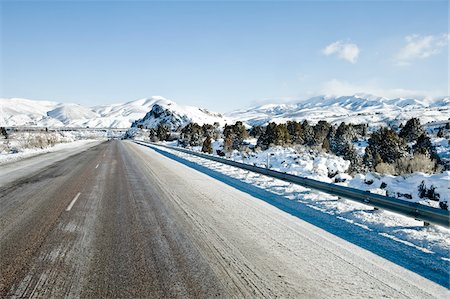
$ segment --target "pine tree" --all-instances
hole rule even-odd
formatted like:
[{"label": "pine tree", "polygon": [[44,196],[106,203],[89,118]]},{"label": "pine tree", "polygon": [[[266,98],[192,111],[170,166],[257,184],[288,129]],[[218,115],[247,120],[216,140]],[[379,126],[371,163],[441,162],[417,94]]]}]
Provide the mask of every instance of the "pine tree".
[{"label": "pine tree", "polygon": [[389,163],[393,163],[408,154],[407,147],[404,139],[399,137],[394,131],[389,128],[384,127],[377,131],[372,134],[368,141],[369,145],[366,149],[366,153],[364,159],[368,164],[374,167],[381,162]]},{"label": "pine tree", "polygon": [[202,128],[203,136],[206,137],[213,137],[215,133],[216,127],[210,124],[203,124]]},{"label": "pine tree", "polygon": [[328,138],[325,138],[322,144],[322,148],[325,152],[329,153],[331,150],[330,142],[329,142]]},{"label": "pine tree", "polygon": [[232,151],[233,147],[233,140],[231,136],[229,136],[224,139],[224,143],[223,148],[225,153],[228,153]]},{"label": "pine tree", "polygon": [[312,127],[309,124],[307,120],[304,120],[303,124],[302,122],[302,127],[304,139],[304,144],[309,145],[313,145],[314,143],[314,131]]},{"label": "pine tree", "polygon": [[0,127],[0,131],[1,135],[3,135],[5,139],[8,139],[9,136],[5,127]]},{"label": "pine tree", "polygon": [[413,145],[413,150],[414,154],[421,154],[426,156],[431,159],[435,160],[438,164],[440,162],[440,158],[438,154],[437,153],[435,146],[433,146],[430,138],[424,133],[418,137],[416,144]]},{"label": "pine tree", "polygon": [[242,146],[245,139],[249,136],[247,131],[245,127],[241,121],[237,121],[234,125],[225,125],[224,131],[223,133],[225,138],[231,138],[233,144],[232,147],[234,149],[239,150],[241,146]]},{"label": "pine tree", "polygon": [[304,139],[302,126],[299,122],[295,121],[288,121],[287,124],[287,128],[289,133],[291,137],[291,142],[294,144],[302,144],[304,143]]},{"label": "pine tree", "polygon": [[417,140],[417,138],[425,132],[420,123],[420,120],[417,118],[411,118],[400,131],[399,136],[403,138],[408,142],[412,142]]},{"label": "pine tree", "polygon": [[331,125],[326,121],[322,121],[321,119],[314,127],[314,142],[312,142],[316,145],[319,145],[323,143],[324,140],[328,134],[331,128]]},{"label": "pine tree", "polygon": [[276,126],[275,137],[275,145],[286,145],[290,143],[291,141],[291,137],[287,128],[287,125],[285,124],[279,124]]},{"label": "pine tree", "polygon": [[263,149],[267,149],[272,145],[285,145],[291,143],[291,137],[287,128],[287,124],[281,124],[277,125],[276,123],[272,122],[267,125],[265,130],[263,134],[258,138],[257,145]]},{"label": "pine tree", "polygon": [[156,130],[156,134],[159,141],[166,141],[169,139],[170,135],[170,129],[166,126],[162,124],[159,124]]},{"label": "pine tree", "polygon": [[190,123],[183,128],[181,130],[180,136],[178,142],[183,146],[198,146],[202,145],[203,141],[203,131],[201,126],[196,123]]},{"label": "pine tree", "polygon": [[260,126],[253,126],[250,130],[249,134],[250,136],[255,138],[259,138],[260,135],[264,133],[264,127]]},{"label": "pine tree", "polygon": [[352,141],[352,136],[351,127],[343,122],[342,122],[336,130],[333,137],[330,141],[330,147],[332,152],[339,156],[344,156],[347,152],[349,149],[350,145]]},{"label": "pine tree", "polygon": [[202,148],[202,152],[203,152],[207,153],[212,154],[213,149],[212,148],[212,141],[210,136],[207,136],[203,143]]},{"label": "pine tree", "polygon": [[157,132],[155,128],[150,128],[148,132],[149,133],[149,137],[150,141],[155,142],[159,141],[157,136]]}]

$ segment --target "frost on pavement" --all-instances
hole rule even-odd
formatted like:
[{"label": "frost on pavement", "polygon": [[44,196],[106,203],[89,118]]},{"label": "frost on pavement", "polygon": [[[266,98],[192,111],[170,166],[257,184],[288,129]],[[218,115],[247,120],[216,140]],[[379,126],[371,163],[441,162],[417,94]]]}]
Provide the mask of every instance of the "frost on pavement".
[{"label": "frost on pavement", "polygon": [[[269,192],[278,196],[279,201],[275,204],[279,203],[292,209],[294,214],[298,212],[300,218],[307,218],[312,216],[303,214],[307,211],[314,211],[315,215],[328,220],[322,224],[328,226],[327,222],[337,226],[343,223],[363,229],[374,241],[389,242],[393,241],[410,248],[409,253],[416,252],[421,259],[426,258],[429,263],[449,276],[450,260],[448,254],[450,250],[450,230],[439,226],[433,226],[424,227],[422,222],[393,213],[381,210],[375,210],[371,207],[348,200],[343,199],[269,177],[190,155],[167,149],[162,150],[222,174],[231,179],[236,179],[243,183],[248,184]],[[367,244],[367,248],[376,247],[376,244]],[[317,223],[321,225],[319,218]]]}]

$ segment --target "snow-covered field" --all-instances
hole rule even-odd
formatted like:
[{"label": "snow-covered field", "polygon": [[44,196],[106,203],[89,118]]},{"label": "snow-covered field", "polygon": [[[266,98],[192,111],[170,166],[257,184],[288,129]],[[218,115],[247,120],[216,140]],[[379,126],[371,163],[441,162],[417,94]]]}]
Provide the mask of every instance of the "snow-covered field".
[{"label": "snow-covered field", "polygon": [[45,132],[17,132],[9,135],[8,139],[0,138],[0,165],[10,163],[41,154],[46,153],[62,151],[63,150],[83,146],[90,143],[97,142],[99,140],[106,139],[106,136],[97,132],[75,131],[68,132],[53,132],[49,133]]},{"label": "snow-covered field", "polygon": [[[375,210],[369,206],[322,193],[297,185],[288,183],[258,174],[172,150],[160,147],[161,153],[165,152],[196,164],[228,177],[270,192],[279,196],[282,205],[286,205],[290,208],[300,210],[305,206],[314,210],[326,217],[334,217],[338,221],[342,221],[359,227],[371,234],[375,234],[382,237],[399,242],[414,249],[426,254],[432,263],[436,262],[440,264],[444,263],[445,267],[450,267],[450,230],[439,226],[424,227],[422,222],[383,210]],[[311,159],[308,165],[319,170],[314,177],[325,179],[325,169],[338,169],[346,165],[338,160],[334,161],[326,157]],[[277,162],[272,164],[273,168],[284,165]],[[282,159],[272,157],[272,161],[279,161]],[[322,172],[322,175],[317,174]]]}]

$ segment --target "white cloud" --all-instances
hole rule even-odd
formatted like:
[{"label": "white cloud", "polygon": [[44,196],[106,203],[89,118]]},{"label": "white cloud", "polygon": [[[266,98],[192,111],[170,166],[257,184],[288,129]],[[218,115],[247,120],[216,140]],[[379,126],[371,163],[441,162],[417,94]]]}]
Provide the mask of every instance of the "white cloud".
[{"label": "white cloud", "polygon": [[390,98],[397,98],[401,97],[406,98],[416,98],[435,97],[444,96],[445,92],[437,90],[415,90],[399,88],[384,88],[379,86],[376,81],[372,81],[359,84],[355,84],[335,79],[333,79],[322,84],[320,94],[330,95],[337,96],[347,96],[357,94],[368,94]]},{"label": "white cloud", "polygon": [[443,34],[439,35],[429,35],[425,36],[417,35],[410,35],[405,37],[406,45],[398,52],[396,57],[398,64],[402,65],[409,64],[413,60],[420,59],[424,59],[437,54],[441,53],[442,49],[449,45],[448,44],[450,39],[450,34]]},{"label": "white cloud", "polygon": [[360,51],[360,50],[356,44],[350,43],[345,43],[342,41],[337,41],[333,43],[332,43],[325,47],[322,51],[323,54],[327,56],[334,54],[335,54],[341,59],[349,61],[351,63],[355,64],[357,61]]}]

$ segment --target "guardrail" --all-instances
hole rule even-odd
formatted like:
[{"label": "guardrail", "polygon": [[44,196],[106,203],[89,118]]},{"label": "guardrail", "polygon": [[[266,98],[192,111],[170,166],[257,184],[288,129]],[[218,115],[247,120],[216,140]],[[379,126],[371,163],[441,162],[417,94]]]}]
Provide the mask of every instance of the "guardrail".
[{"label": "guardrail", "polygon": [[311,188],[319,191],[344,198],[389,211],[393,212],[419,220],[424,221],[426,226],[431,223],[450,228],[450,212],[445,210],[426,206],[420,204],[382,195],[370,193],[370,192],[348,187],[323,182],[282,172],[272,170],[248,164],[233,161],[204,153],[196,152],[182,148],[152,143],[148,143],[140,141],[134,141],[144,146],[151,147],[157,146],[185,153],[210,160],[239,168],[268,176],[288,182]]}]

